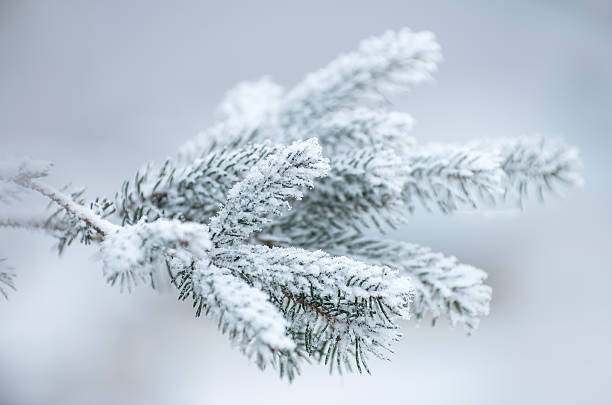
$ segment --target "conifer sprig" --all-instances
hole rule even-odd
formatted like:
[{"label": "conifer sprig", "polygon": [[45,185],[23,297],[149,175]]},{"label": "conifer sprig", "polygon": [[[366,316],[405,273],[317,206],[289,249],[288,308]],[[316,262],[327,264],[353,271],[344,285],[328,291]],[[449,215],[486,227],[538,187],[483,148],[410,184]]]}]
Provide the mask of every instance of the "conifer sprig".
[{"label": "conifer sprig", "polygon": [[[60,253],[74,241],[97,246],[106,280],[129,290],[138,284],[156,285],[166,282],[176,286],[179,300],[192,302],[197,315],[210,315],[233,344],[261,368],[273,366],[290,379],[299,374],[303,363],[313,360],[327,364],[331,370],[370,372],[368,361],[372,357],[388,359],[394,342],[399,339],[398,319],[447,319],[452,326],[463,324],[471,332],[488,312],[492,295],[485,272],[427,248],[402,241],[387,240],[376,236],[407,221],[420,207],[447,214],[516,200],[520,206],[528,194],[554,192],[560,184],[574,186],[582,184],[581,162],[576,148],[544,138],[522,138],[480,141],[462,145],[419,144],[409,132],[415,121],[406,113],[394,111],[386,98],[430,79],[442,55],[433,34],[402,29],[365,40],[356,51],[345,53],[288,90],[268,78],[241,83],[227,92],[218,109],[219,121],[162,163],[146,165],[112,197],[86,198],[84,189],[56,189],[41,180],[51,169],[47,162],[12,160],[0,163],[0,203],[15,201],[28,189],[48,198],[55,210],[49,218],[0,218],[0,227],[43,230],[56,239]],[[12,271],[0,260],[0,295],[14,288]]]}]

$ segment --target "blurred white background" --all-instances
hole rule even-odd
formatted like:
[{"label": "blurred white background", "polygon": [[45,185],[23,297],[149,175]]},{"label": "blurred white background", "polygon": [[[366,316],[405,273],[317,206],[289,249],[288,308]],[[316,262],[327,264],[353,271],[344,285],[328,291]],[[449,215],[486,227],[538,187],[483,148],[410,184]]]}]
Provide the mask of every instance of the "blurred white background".
[{"label": "blurred white background", "polygon": [[239,81],[267,75],[288,86],[369,36],[404,26],[435,31],[446,56],[434,83],[421,86],[398,100],[398,106],[418,119],[413,135],[424,141],[461,141],[477,137],[540,134],[562,137],[582,150],[586,181],[583,190],[569,190],[564,198],[549,197],[544,205],[532,201],[519,216],[459,214],[449,217],[419,212],[395,237],[427,245],[487,270],[495,293],[491,313],[471,337],[443,323],[434,328],[406,323],[392,363],[372,363],[373,375],[329,376],[325,367],[311,366],[292,385],[280,380],[272,369],[262,373],[233,349],[209,319],[194,319],[189,304],[176,302],[174,293],[156,293],[142,288],[129,296],[106,286],[92,249],[75,245],[60,259],[50,248],[52,241],[41,235],[0,229],[0,256],[8,256],[18,272],[18,291],[0,305],[0,405],[61,404],[271,404],[370,404],[374,403],[461,404],[608,404],[612,399],[611,251],[612,231],[610,165],[612,147],[612,1],[551,1],[334,1],[271,2],[37,1],[0,0],[0,154],[24,155],[56,161],[52,183],[86,185],[90,196],[111,194],[145,162],[171,156],[179,145],[213,122],[215,107],[226,89]]}]

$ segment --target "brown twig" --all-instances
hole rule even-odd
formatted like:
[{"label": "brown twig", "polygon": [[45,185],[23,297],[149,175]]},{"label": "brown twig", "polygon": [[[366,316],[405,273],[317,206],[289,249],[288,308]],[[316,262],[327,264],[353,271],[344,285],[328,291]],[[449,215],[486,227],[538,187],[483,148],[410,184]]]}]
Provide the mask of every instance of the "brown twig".
[{"label": "brown twig", "polygon": [[317,306],[291,294],[285,291],[284,294],[289,300],[295,300],[299,304],[304,307],[309,309],[324,317],[324,318],[330,322],[338,322],[338,319],[331,314],[321,309]]}]

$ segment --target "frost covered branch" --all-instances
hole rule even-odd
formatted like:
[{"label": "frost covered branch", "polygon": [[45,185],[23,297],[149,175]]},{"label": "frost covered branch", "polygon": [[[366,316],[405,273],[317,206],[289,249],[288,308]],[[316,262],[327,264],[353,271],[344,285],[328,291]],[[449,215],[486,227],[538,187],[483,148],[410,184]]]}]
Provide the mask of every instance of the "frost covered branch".
[{"label": "frost covered branch", "polygon": [[434,324],[443,314],[449,320],[452,326],[462,323],[469,329],[477,327],[481,317],[488,314],[492,291],[490,287],[483,284],[488,275],[481,270],[458,262],[456,258],[433,252],[428,248],[409,243],[389,240],[378,240],[356,237],[335,240],[331,253],[347,255],[361,259],[367,262],[394,268],[411,279],[416,290],[412,311],[418,321],[430,315]]},{"label": "frost covered branch", "polygon": [[297,142],[279,151],[253,166],[246,175],[245,179],[235,185],[228,193],[228,201],[210,221],[212,237],[216,244],[232,244],[245,239],[271,221],[270,215],[277,215],[281,213],[280,208],[290,200],[298,200],[302,198],[302,187],[312,187],[314,178],[325,176],[328,166],[315,137],[302,142]]},{"label": "frost covered branch", "polygon": [[[51,167],[45,162],[11,160],[0,164],[0,202],[14,201],[27,188],[51,200],[55,209],[47,219],[2,217],[0,227],[43,230],[56,239],[60,253],[75,240],[96,246],[107,282],[128,290],[141,283],[155,287],[165,282],[176,287],[179,300],[191,302],[197,314],[213,317],[230,342],[261,368],[273,366],[290,379],[299,374],[302,364],[313,359],[339,371],[354,369],[369,372],[368,362],[371,357],[388,359],[394,342],[400,338],[398,319],[446,318],[452,326],[462,324],[471,332],[489,311],[492,294],[483,271],[417,244],[383,239],[374,235],[407,222],[420,207],[447,214],[516,200],[519,205],[534,190],[540,197],[562,185],[576,186],[582,183],[582,165],[576,148],[541,137],[478,141],[462,145],[419,144],[410,133],[415,122],[409,114],[392,110],[387,98],[430,79],[442,55],[432,33],[401,29],[364,40],[356,51],[345,53],[289,90],[267,78],[241,83],[227,92],[218,109],[219,120],[160,164],[147,164],[112,197],[86,198],[84,189],[60,190],[40,181]],[[14,287],[11,271],[0,261],[0,294]]]},{"label": "frost covered branch", "polygon": [[73,218],[84,222],[88,227],[92,228],[102,237],[117,230],[116,226],[100,217],[90,209],[75,202],[72,197],[53,187],[44,183],[39,182],[32,180],[15,180],[17,184],[35,191],[52,201],[62,208]]},{"label": "frost covered branch", "polygon": [[388,31],[382,35],[362,41],[358,50],[340,56],[322,69],[307,75],[305,79],[287,94],[285,104],[280,108],[285,122],[297,121],[308,125],[307,120],[322,116],[342,108],[349,108],[365,103],[373,103],[379,105],[387,104],[384,94],[395,93],[407,90],[413,85],[430,79],[437,67],[437,63],[441,60],[440,47],[431,32],[413,32],[407,28],[396,32]]},{"label": "frost covered branch", "polygon": [[211,247],[211,243],[207,226],[195,223],[185,223],[175,220],[160,219],[151,223],[144,222],[119,228],[116,232],[107,234],[100,246],[100,250],[104,272],[107,279],[111,285],[118,281],[129,289],[141,282],[155,286],[156,275],[160,267],[167,260],[177,261],[186,264],[190,264],[194,258],[205,258]]},{"label": "frost covered branch", "polygon": [[272,300],[290,321],[289,332],[308,354],[326,362],[336,362],[339,367],[349,366],[353,359],[360,359],[354,364],[359,368],[363,366],[367,369],[366,361],[370,353],[380,358],[387,358],[391,343],[399,338],[395,318],[408,319],[413,290],[412,283],[395,271],[383,266],[370,265],[343,256],[333,257],[321,251],[311,252],[302,249],[244,245],[238,249],[220,249],[214,260],[221,261],[229,268],[253,285],[268,293]]},{"label": "frost covered branch", "polygon": [[556,183],[560,183],[569,186],[581,186],[583,182],[582,173],[582,165],[577,148],[568,146],[558,139],[549,139],[542,137],[528,138],[524,137],[513,139],[504,139],[492,143],[488,146],[496,148],[502,157],[502,167],[508,178],[506,189],[506,195],[517,198],[522,205],[523,198],[527,197],[528,189],[532,188],[542,200],[546,192],[554,192]]}]

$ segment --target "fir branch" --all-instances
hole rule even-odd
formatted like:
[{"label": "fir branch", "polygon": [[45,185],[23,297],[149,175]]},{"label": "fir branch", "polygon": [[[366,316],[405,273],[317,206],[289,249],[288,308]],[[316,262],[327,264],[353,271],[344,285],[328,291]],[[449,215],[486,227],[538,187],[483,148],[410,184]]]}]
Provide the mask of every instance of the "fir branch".
[{"label": "fir branch", "polygon": [[[287,92],[268,78],[241,83],[227,93],[219,108],[220,121],[180,149],[178,155],[160,165],[147,165],[112,198],[98,198],[88,203],[82,189],[64,193],[37,180],[49,172],[50,164],[26,160],[0,163],[0,200],[12,202],[23,188],[37,191],[59,207],[48,220],[0,218],[0,227],[40,229],[58,238],[60,252],[74,240],[98,244],[106,279],[129,289],[142,281],[155,287],[164,264],[181,300],[192,299],[198,317],[203,312],[212,315],[235,345],[262,368],[272,364],[291,379],[300,372],[300,363],[312,358],[335,368],[368,371],[368,357],[388,358],[392,343],[400,337],[395,321],[409,316],[413,294],[412,312],[418,319],[447,317],[452,325],[463,323],[472,330],[489,310],[491,288],[483,284],[487,274],[454,259],[410,243],[364,238],[365,228],[373,227],[382,232],[403,222],[419,201],[428,209],[435,205],[446,214],[465,207],[475,208],[517,195],[520,202],[534,188],[541,196],[559,183],[581,184],[581,163],[576,150],[558,142],[522,138],[457,146],[417,145],[407,134],[414,122],[408,114],[391,111],[385,97],[428,79],[442,58],[432,33],[402,29],[363,41],[358,50],[342,55]],[[0,294],[7,295],[3,287],[14,288],[12,272],[0,271]],[[287,146],[282,143],[319,136]],[[284,205],[294,209],[280,218]]]},{"label": "fir branch", "polygon": [[[99,242],[105,237],[92,226],[78,217],[74,216],[72,212],[67,211],[62,207],[58,207],[53,212],[46,220],[43,225],[46,228],[59,230],[53,234],[57,239],[57,249],[60,254],[76,240],[86,245],[96,242]],[[69,195],[74,204],[89,208],[89,210],[92,214],[109,222],[113,217],[116,212],[114,203],[104,198],[102,199],[98,198],[87,205],[84,188],[77,188],[72,191],[68,192],[68,186],[66,186],[63,192]],[[50,208],[55,205],[50,202]]]},{"label": "fir branch", "polygon": [[[212,140],[223,143],[256,128],[258,139],[270,139],[276,142],[284,142],[306,138],[315,135],[325,138],[332,137],[336,126],[345,122],[352,128],[342,130],[352,132],[355,140],[364,141],[363,132],[381,139],[396,137],[410,128],[413,122],[408,114],[384,111],[389,104],[384,95],[407,90],[413,85],[429,80],[441,59],[440,48],[431,32],[413,32],[405,27],[397,32],[389,31],[361,42],[359,49],[340,56],[325,67],[309,75],[289,92],[265,77],[258,81],[241,83],[227,93],[219,108],[222,120],[197,137],[180,148],[180,155],[187,160],[197,158],[210,144]],[[322,145],[326,148],[332,144],[323,140]],[[377,107],[373,111],[364,105]],[[357,118],[363,114],[368,115],[363,119]]]},{"label": "fir branch", "polygon": [[332,156],[364,148],[377,149],[391,149],[400,152],[408,148],[415,143],[414,138],[408,135],[414,124],[414,120],[408,113],[363,107],[356,107],[349,109],[344,109],[325,115],[318,119],[309,121],[309,128],[298,126],[288,126],[285,131],[290,139],[300,139],[305,132],[316,133],[325,154]]},{"label": "fir branch", "polygon": [[284,123],[308,124],[307,120],[319,117],[330,112],[360,104],[374,103],[380,105],[387,104],[382,93],[395,93],[406,90],[413,85],[430,79],[432,72],[436,70],[437,64],[441,59],[440,48],[431,32],[414,32],[406,28],[397,31],[388,31],[377,37],[372,37],[361,42],[358,50],[341,55],[322,69],[306,76],[306,78],[287,94],[286,100],[280,114]]},{"label": "fir branch", "polygon": [[[346,257],[333,257],[322,251],[311,252],[303,249],[270,247],[256,245],[243,245],[227,248],[216,249],[212,260],[218,265],[231,269],[252,283],[280,297],[288,293],[293,296],[327,297],[334,300],[336,306],[346,305],[350,307],[356,301],[379,298],[393,314],[407,318],[412,288],[409,281],[401,278],[398,272],[385,267],[367,265]],[[343,312],[338,307],[335,311]]]},{"label": "fir branch", "polygon": [[496,199],[503,190],[503,184],[505,180],[505,174],[501,166],[501,159],[499,155],[493,152],[489,152],[470,147],[443,145],[427,145],[412,150],[405,158],[408,173],[408,177],[403,190],[403,198],[409,210],[414,212],[417,200],[426,208],[430,210],[432,204],[436,206],[444,213],[449,213],[463,207],[476,208],[482,203],[494,204]]},{"label": "fir branch", "polygon": [[416,200],[429,210],[435,204],[443,213],[449,213],[464,207],[477,208],[484,204],[492,206],[501,200],[515,197],[521,206],[530,189],[535,190],[542,201],[546,192],[554,192],[556,184],[580,186],[582,182],[582,166],[577,149],[569,147],[560,141],[537,137],[532,138],[520,137],[483,142],[473,142],[465,146],[437,145],[427,145],[416,147],[408,153],[405,160],[410,176],[404,187],[404,200],[412,212],[416,209]]},{"label": "fir branch", "polygon": [[209,263],[201,262],[196,262],[191,279],[194,303],[199,315],[202,311],[218,320],[219,327],[223,333],[227,334],[233,344],[237,346],[248,358],[252,358],[260,368],[264,369],[268,365],[281,366],[291,380],[299,371],[298,364],[299,360],[295,344],[287,334],[287,323],[276,307],[269,302],[266,294],[259,290],[248,285],[243,281]]},{"label": "fir branch", "polygon": [[134,225],[128,225],[118,228],[116,232],[107,234],[100,245],[100,254],[106,279],[112,285],[118,282],[121,287],[129,290],[140,283],[148,284],[155,288],[158,271],[170,258],[174,261],[189,264],[195,259],[203,259],[208,256],[208,252],[212,247],[207,226],[194,223],[185,223],[175,220],[158,219],[157,221],[148,223],[144,221]]},{"label": "fir branch", "polygon": [[150,222],[160,218],[168,218],[205,223],[215,214],[221,204],[225,201],[230,188],[240,181],[251,167],[275,152],[277,148],[269,143],[259,144],[246,143],[248,139],[239,138],[228,145],[220,147],[213,145],[208,153],[186,164],[176,159],[169,159],[159,167],[151,165],[136,174],[133,182],[125,182],[114,203],[118,208],[118,212],[123,223],[133,224],[138,222],[145,216]]},{"label": "fir branch", "polygon": [[430,315],[433,323],[444,314],[453,327],[462,322],[469,330],[477,327],[481,317],[488,314],[492,292],[491,288],[483,283],[487,276],[482,270],[460,263],[453,257],[448,257],[417,245],[398,241],[369,239],[357,236],[352,236],[341,238],[329,242],[328,252],[348,255],[374,264],[387,266],[398,270],[404,275],[411,278],[416,290],[413,308],[413,313],[418,321]]},{"label": "fir branch", "polygon": [[346,257],[333,257],[321,251],[311,252],[301,249],[243,245],[243,246],[217,250],[212,261],[231,270],[254,286],[266,292],[290,322],[289,330],[294,338],[308,354],[320,360],[324,360],[323,352],[327,349],[331,350],[330,341],[336,347],[334,353],[336,363],[345,365],[356,360],[354,346],[359,345],[358,359],[355,364],[358,369],[365,364],[369,354],[386,359],[392,343],[399,337],[394,319],[408,318],[413,289],[409,279],[386,267],[365,264]]},{"label": "fir branch", "polygon": [[310,247],[317,247],[316,239],[339,229],[352,228],[360,232],[365,228],[374,227],[382,232],[386,226],[395,227],[404,221],[406,213],[404,202],[402,198],[402,187],[407,178],[407,173],[404,163],[392,150],[376,149],[362,149],[337,155],[334,159],[328,176],[319,180],[314,189],[309,192],[302,201],[296,204],[289,214],[278,219],[275,223],[276,229],[293,241],[301,245],[307,240],[314,240]]},{"label": "fir branch", "polygon": [[244,180],[236,184],[228,193],[227,203],[221,208],[216,216],[211,219],[210,224],[212,239],[217,245],[225,245],[244,240],[271,221],[270,216],[281,214],[280,208],[291,199],[302,199],[302,187],[313,187],[313,179],[326,175],[329,166],[326,160],[322,157],[320,148],[315,137],[306,141],[297,142],[280,150],[252,167],[249,171]]},{"label": "fir branch", "polygon": [[92,210],[75,202],[72,197],[51,186],[34,180],[17,178],[13,181],[19,185],[37,192],[54,202],[68,213],[72,217],[82,221],[92,228],[102,237],[107,234],[114,232],[118,229],[117,226],[99,216]]},{"label": "fir branch", "polygon": [[530,189],[535,191],[542,201],[546,192],[554,192],[556,184],[562,184],[566,186],[581,186],[583,182],[582,173],[583,169],[578,150],[565,144],[559,139],[547,139],[543,137],[521,137],[513,139],[503,139],[491,142],[486,145],[481,142],[481,148],[494,148],[502,157],[502,167],[508,178],[505,190],[505,196],[511,198],[515,197],[521,206]]}]

